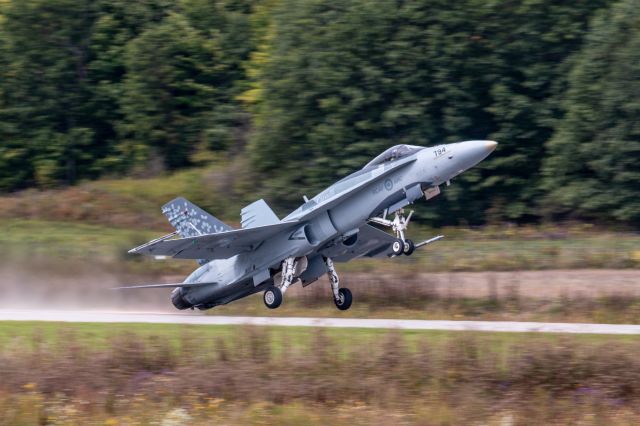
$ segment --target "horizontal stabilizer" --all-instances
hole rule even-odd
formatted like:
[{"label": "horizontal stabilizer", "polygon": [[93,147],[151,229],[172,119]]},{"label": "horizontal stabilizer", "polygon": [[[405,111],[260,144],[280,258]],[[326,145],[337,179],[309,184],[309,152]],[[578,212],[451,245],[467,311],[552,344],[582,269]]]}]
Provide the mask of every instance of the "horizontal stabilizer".
[{"label": "horizontal stabilizer", "polygon": [[150,284],[142,285],[128,286],[112,288],[112,290],[134,289],[157,288],[172,288],[181,287],[185,288],[198,287],[214,284],[216,283],[171,283],[167,284]]},{"label": "horizontal stabilizer", "polygon": [[251,228],[275,224],[281,222],[277,216],[262,198],[248,205],[241,210],[241,224],[242,228]]}]

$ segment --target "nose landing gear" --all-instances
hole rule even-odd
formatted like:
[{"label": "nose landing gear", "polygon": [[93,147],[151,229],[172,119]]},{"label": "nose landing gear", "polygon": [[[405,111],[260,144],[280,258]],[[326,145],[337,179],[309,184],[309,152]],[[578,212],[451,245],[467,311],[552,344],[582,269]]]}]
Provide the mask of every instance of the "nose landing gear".
[{"label": "nose landing gear", "polygon": [[383,217],[374,217],[369,219],[369,221],[392,228],[398,240],[392,244],[392,249],[393,253],[396,257],[402,254],[409,256],[414,252],[416,246],[412,240],[405,238],[405,234],[404,232],[408,227],[413,211],[410,211],[409,215],[405,218],[403,208],[395,212],[395,216],[393,220],[386,219],[386,210]]},{"label": "nose landing gear", "polygon": [[395,216],[393,220],[386,219],[387,212],[386,209],[382,217],[372,217],[368,221],[392,228],[396,235],[397,240],[391,246],[393,256],[398,256],[402,254],[409,256],[417,249],[437,241],[445,237],[440,235],[418,243],[414,243],[412,240],[405,238],[405,234],[404,232],[408,227],[413,211],[410,211],[409,215],[405,219],[403,208],[395,212]]}]

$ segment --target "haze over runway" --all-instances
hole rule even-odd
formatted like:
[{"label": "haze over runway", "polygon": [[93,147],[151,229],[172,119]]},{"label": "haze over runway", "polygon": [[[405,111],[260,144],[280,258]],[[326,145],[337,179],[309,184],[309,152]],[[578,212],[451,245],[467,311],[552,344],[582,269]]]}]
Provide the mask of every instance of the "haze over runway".
[{"label": "haze over runway", "polygon": [[119,312],[113,311],[47,310],[15,310],[1,309],[0,314],[0,321],[30,321],[92,323],[138,323],[161,324],[224,325],[277,326],[345,328],[366,328],[412,330],[474,331],[495,332],[514,332],[527,333],[534,332],[547,333],[640,335],[640,325],[622,324],[556,323],[529,322],[487,321],[409,320],[386,319],[320,318],[298,317],[258,317],[205,315],[200,313]]}]

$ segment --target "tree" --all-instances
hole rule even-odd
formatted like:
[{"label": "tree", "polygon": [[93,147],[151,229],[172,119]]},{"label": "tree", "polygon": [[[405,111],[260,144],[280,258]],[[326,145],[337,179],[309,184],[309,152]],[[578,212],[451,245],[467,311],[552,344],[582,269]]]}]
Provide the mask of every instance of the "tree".
[{"label": "tree", "polygon": [[[99,149],[99,144],[93,137],[89,116],[85,108],[88,96],[86,80],[89,57],[88,41],[96,13],[93,2],[61,0],[47,1],[31,0],[22,2],[9,2],[3,10],[2,36],[3,42],[2,100],[0,104],[0,130],[4,144],[0,166],[0,187],[7,189],[21,188],[32,184],[49,185],[61,182],[73,183],[80,175],[91,175],[92,155],[87,151],[92,148]],[[71,8],[78,13],[67,13]]]},{"label": "tree", "polygon": [[579,47],[590,15],[607,1],[580,0],[566,5],[548,0],[513,2],[509,0],[447,2],[443,0],[424,2],[401,2],[386,0],[356,0],[349,2],[311,0],[295,3],[285,0],[273,11],[275,31],[262,71],[254,137],[250,148],[254,164],[276,181],[270,193],[290,205],[296,202],[285,190],[292,185],[316,191],[357,167],[388,146],[400,143],[428,145],[472,139],[496,139],[501,143],[497,151],[483,166],[461,176],[434,206],[427,218],[450,224],[453,217],[480,224],[491,208],[499,219],[525,220],[537,217],[536,202],[545,141],[550,137],[559,110],[554,99],[564,90],[566,61]]},{"label": "tree", "polygon": [[33,186],[49,186],[74,183],[79,179],[95,178],[106,172],[123,171],[136,164],[145,164],[154,151],[171,167],[190,165],[189,156],[195,144],[207,149],[226,148],[238,133],[233,130],[240,110],[234,96],[240,93],[244,70],[242,64],[251,50],[251,33],[246,29],[253,2],[246,0],[213,1],[207,0],[149,0],[133,3],[122,0],[76,1],[64,0],[25,0],[0,3],[2,18],[0,25],[0,123],[0,190],[12,190]]},{"label": "tree", "polygon": [[640,129],[640,23],[640,2],[636,0],[624,0],[616,3],[613,7],[598,14],[594,20],[584,48],[575,58],[575,64],[569,75],[569,89],[563,103],[566,113],[548,145],[549,156],[545,162],[545,184],[550,194],[544,201],[544,208],[548,213],[583,219],[608,221],[612,219],[640,224]]},{"label": "tree", "polygon": [[173,12],[156,25],[151,26],[127,45],[125,57],[126,74],[120,106],[125,117],[119,128],[122,140],[121,148],[137,162],[143,161],[155,152],[163,157],[168,168],[183,167],[192,164],[191,157],[197,147],[216,150],[227,149],[234,142],[233,128],[237,123],[240,105],[234,98],[241,91],[236,86],[243,77],[242,61],[248,57],[250,50],[249,32],[244,37],[242,16],[217,8],[214,3],[192,0],[180,4],[186,14]]}]

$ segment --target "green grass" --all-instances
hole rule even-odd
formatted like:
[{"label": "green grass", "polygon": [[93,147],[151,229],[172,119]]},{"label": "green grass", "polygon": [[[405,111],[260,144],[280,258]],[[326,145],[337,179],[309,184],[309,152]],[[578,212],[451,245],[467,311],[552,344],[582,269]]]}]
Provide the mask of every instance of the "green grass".
[{"label": "green grass", "polygon": [[[455,229],[435,230],[415,227],[411,235],[417,241],[437,233],[450,234],[447,238],[417,252],[410,258],[403,257],[391,260],[361,260],[340,265],[340,270],[350,272],[394,271],[408,275],[417,272],[511,270],[597,268],[631,268],[640,265],[640,236],[620,233],[569,231],[561,238],[550,238],[543,232],[529,227],[500,239],[495,238],[493,230],[467,231]],[[168,230],[142,225],[138,228],[125,228],[76,222],[6,219],[0,241],[9,253],[16,252],[29,256],[35,254],[84,258],[94,258],[98,256],[114,261],[142,262],[141,256],[132,256],[125,254],[128,249],[161,235]],[[187,274],[194,268],[193,262],[168,260],[164,262],[148,262],[156,272],[164,269],[169,273],[181,272]]]},{"label": "green grass", "polygon": [[[232,345],[239,335],[254,333],[268,335],[277,346],[289,344],[296,348],[308,348],[318,329],[307,327],[257,327],[248,326],[160,324],[114,323],[64,323],[29,321],[1,321],[0,326],[0,347],[11,345],[32,345],[36,343],[54,347],[68,344],[70,334],[76,343],[96,348],[106,347],[114,337],[129,334],[143,340],[158,337],[166,339],[176,346],[192,339],[210,342],[217,339]],[[451,341],[465,336],[483,342],[488,348],[505,350],[526,342],[556,342],[568,339],[583,343],[602,343],[610,341],[636,343],[640,342],[640,336],[628,335],[591,335],[587,334],[567,335],[555,333],[528,333],[416,330],[361,329],[357,328],[350,329],[322,328],[322,333],[329,338],[337,341],[347,349],[378,342],[390,333],[399,333],[409,344],[426,338],[433,347],[440,347]]]},{"label": "green grass", "polygon": [[72,265],[74,261],[99,265],[106,269],[117,270],[117,272],[149,275],[168,274],[187,274],[195,268],[193,262],[183,260],[162,262],[145,256],[127,254],[130,249],[160,236],[160,232],[142,227],[138,229],[111,227],[102,225],[68,222],[14,219],[4,220],[4,231],[0,236],[0,243],[4,248],[4,258],[19,261],[30,261],[38,259],[45,262],[45,266],[58,261]]},{"label": "green grass", "polygon": [[[439,234],[445,235],[444,239],[422,249],[411,257],[395,259],[395,263],[403,265],[403,270],[408,272],[429,271],[433,272],[448,271],[496,271],[591,268],[630,268],[640,265],[640,235],[629,233],[620,233],[604,231],[585,231],[578,228],[558,229],[549,229],[532,227],[506,231],[501,235],[492,227],[475,230],[448,228],[434,230],[424,227],[414,226],[409,235],[415,241],[420,241]],[[366,260],[347,265],[347,270],[366,271],[375,268],[378,261]]]},{"label": "green grass", "polygon": [[34,220],[24,220],[16,219],[3,222],[4,231],[0,237],[0,241],[11,247],[21,247],[45,251],[89,256],[102,255],[112,255],[115,249],[127,244],[135,242],[143,242],[155,237],[159,234],[153,230],[141,229],[126,229],[81,223],[63,222],[54,222]]}]

